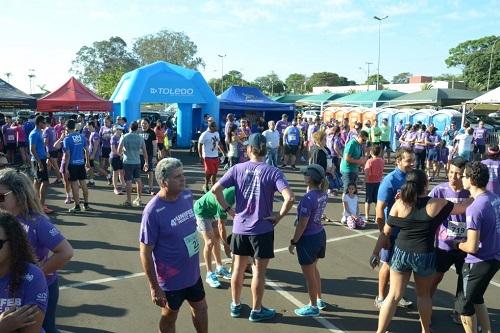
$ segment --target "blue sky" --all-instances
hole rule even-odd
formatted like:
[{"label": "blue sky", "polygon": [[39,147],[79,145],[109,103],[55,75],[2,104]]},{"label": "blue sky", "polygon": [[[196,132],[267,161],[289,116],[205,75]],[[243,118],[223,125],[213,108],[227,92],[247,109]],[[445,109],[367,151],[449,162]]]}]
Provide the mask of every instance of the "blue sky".
[{"label": "blue sky", "polygon": [[398,1],[380,0],[351,1],[347,0],[258,0],[182,1],[152,0],[148,1],[110,0],[69,1],[65,0],[21,1],[0,0],[0,21],[2,25],[0,57],[0,77],[6,79],[5,72],[13,73],[9,82],[29,93],[28,70],[35,69],[34,87],[43,83],[51,91],[68,79],[71,63],[80,47],[114,36],[120,36],[130,45],[138,37],[165,29],[185,32],[198,47],[198,55],[204,59],[206,67],[200,70],[206,79],[220,76],[221,62],[217,55],[224,54],[224,72],[233,69],[241,71],[247,81],[274,71],[284,80],[290,73],[302,73],[308,75],[321,71],[331,71],[361,83],[366,77],[366,62],[372,62],[370,71],[375,74],[378,52],[378,23],[372,16],[390,16],[381,25],[382,46],[380,73],[388,79],[401,72],[410,72],[416,75],[437,75],[443,73],[458,73],[458,69],[447,69],[444,61],[448,55],[448,50],[463,41],[500,33],[500,2],[496,0],[435,0]]}]

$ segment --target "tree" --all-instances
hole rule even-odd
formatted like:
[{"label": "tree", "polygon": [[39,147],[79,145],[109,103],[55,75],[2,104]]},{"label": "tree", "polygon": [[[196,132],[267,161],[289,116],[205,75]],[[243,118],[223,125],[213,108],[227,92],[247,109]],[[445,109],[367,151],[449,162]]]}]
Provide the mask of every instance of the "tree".
[{"label": "tree", "polygon": [[[111,37],[109,40],[97,41],[90,46],[84,46],[77,52],[76,57],[72,62],[72,66],[70,70],[85,84],[94,89],[101,96],[105,98],[106,94],[102,95],[103,91],[100,91],[100,87],[108,87],[103,90],[108,92],[110,84],[116,86],[122,74],[138,67],[139,63],[136,57],[127,50],[127,45],[123,39],[119,37]],[[114,77],[114,82],[108,81]]]},{"label": "tree", "polygon": [[162,30],[156,34],[152,34],[141,37],[137,39],[133,46],[133,51],[137,56],[140,62],[140,65],[146,65],[158,61],[164,61],[188,68],[196,69],[200,66],[206,66],[201,57],[196,57],[197,47],[195,43],[190,40],[188,36],[181,32],[173,32],[166,30]]},{"label": "tree", "polygon": [[[490,83],[489,89],[493,89],[500,86],[500,53],[493,50],[494,43],[500,39],[498,36],[488,36],[473,40],[468,40],[457,45],[456,47],[449,50],[449,57],[444,61],[448,67],[455,67],[462,68],[463,72],[463,78],[467,87],[481,90],[485,90],[487,84],[490,61],[491,60],[492,65]],[[497,42],[495,49],[500,48],[500,43]]]},{"label": "tree", "polygon": [[425,84],[421,84],[421,91],[428,90],[429,90],[433,89],[433,85],[430,83],[423,83]]},{"label": "tree", "polygon": [[[377,83],[377,74],[373,74],[372,76],[371,74],[365,83],[365,84],[370,85],[372,85]],[[379,77],[379,85],[382,84],[387,84],[389,83],[381,74]]]},{"label": "tree", "polygon": [[281,81],[277,74],[272,72],[265,76],[260,77],[256,78],[253,84],[258,87],[264,92],[269,95],[282,94],[287,90],[287,87],[283,81]]},{"label": "tree", "polygon": [[291,74],[286,78],[285,83],[289,90],[295,94],[302,94],[306,92],[306,77],[304,74],[294,73],[292,74]]},{"label": "tree", "polygon": [[449,81],[447,82],[456,81],[463,81],[463,75],[459,74],[457,75],[447,73],[443,73],[443,74],[437,76],[433,76],[433,80],[438,81]]},{"label": "tree", "polygon": [[313,73],[309,79],[308,80],[307,85],[312,87],[315,86],[339,86],[344,85],[346,84],[341,84],[348,82],[342,82],[338,74],[329,72],[320,72],[318,73]]},{"label": "tree", "polygon": [[409,79],[411,78],[412,74],[408,72],[403,72],[393,77],[392,82],[392,83],[397,84],[404,84],[409,83]]}]

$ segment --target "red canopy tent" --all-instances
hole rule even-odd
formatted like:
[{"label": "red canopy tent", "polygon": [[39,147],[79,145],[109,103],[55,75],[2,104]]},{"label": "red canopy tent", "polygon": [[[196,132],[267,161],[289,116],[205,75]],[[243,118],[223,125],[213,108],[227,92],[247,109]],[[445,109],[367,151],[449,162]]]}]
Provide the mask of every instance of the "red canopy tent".
[{"label": "red canopy tent", "polygon": [[86,112],[110,112],[112,109],[112,102],[101,98],[96,95],[75,78],[71,77],[68,81],[55,91],[45,96],[37,101],[37,110],[40,112],[58,112],[63,111]]}]

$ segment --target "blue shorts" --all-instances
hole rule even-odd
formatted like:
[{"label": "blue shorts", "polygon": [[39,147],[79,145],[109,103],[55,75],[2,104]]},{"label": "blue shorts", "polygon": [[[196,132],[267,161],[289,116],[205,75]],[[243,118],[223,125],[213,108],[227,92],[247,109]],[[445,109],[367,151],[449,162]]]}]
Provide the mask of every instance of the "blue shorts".
[{"label": "blue shorts", "polygon": [[395,241],[397,236],[397,234],[395,235],[391,235],[390,238],[391,247],[388,249],[386,249],[382,248],[379,254],[380,260],[380,261],[388,264],[392,261],[391,260],[393,254]]},{"label": "blue shorts", "polygon": [[315,234],[303,236],[300,238],[296,245],[297,255],[299,263],[302,266],[313,264],[316,260],[325,257],[326,247],[326,233],[324,229],[323,230]]},{"label": "blue shorts", "polygon": [[391,261],[390,266],[392,270],[398,272],[402,273],[409,272],[413,272],[418,275],[423,277],[433,275],[436,271],[436,255],[434,251],[427,253],[418,253],[402,250],[395,246],[393,255]]},{"label": "blue shorts", "polygon": [[437,161],[439,160],[439,156],[438,151],[437,149],[429,149],[427,152],[427,159],[430,161]]}]

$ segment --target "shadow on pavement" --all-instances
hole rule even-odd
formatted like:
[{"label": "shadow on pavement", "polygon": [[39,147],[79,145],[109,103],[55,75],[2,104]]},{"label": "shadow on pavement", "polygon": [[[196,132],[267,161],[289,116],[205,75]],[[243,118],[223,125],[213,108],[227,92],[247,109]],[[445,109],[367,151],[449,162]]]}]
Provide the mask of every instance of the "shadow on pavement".
[{"label": "shadow on pavement", "polygon": [[111,243],[101,241],[81,240],[69,240],[70,243],[74,249],[85,249],[83,250],[98,249],[114,250],[121,251],[133,251],[138,252],[140,248],[135,247],[119,245],[109,244]]},{"label": "shadow on pavement", "polygon": [[64,325],[57,325],[59,330],[63,332],[76,333],[113,333],[113,331],[104,330],[98,329],[81,327]]},{"label": "shadow on pavement", "polygon": [[70,274],[81,273],[85,271],[93,271],[106,276],[113,277],[124,275],[132,274],[133,272],[123,270],[115,269],[109,269],[102,265],[86,262],[73,260],[73,261],[68,262],[60,272],[65,275]]},{"label": "shadow on pavement", "polygon": [[122,317],[126,315],[128,311],[124,308],[119,308],[105,305],[95,304],[84,304],[77,306],[73,307],[69,306],[58,305],[57,312],[57,318],[64,318],[73,317],[82,314],[89,314],[101,317]]}]

